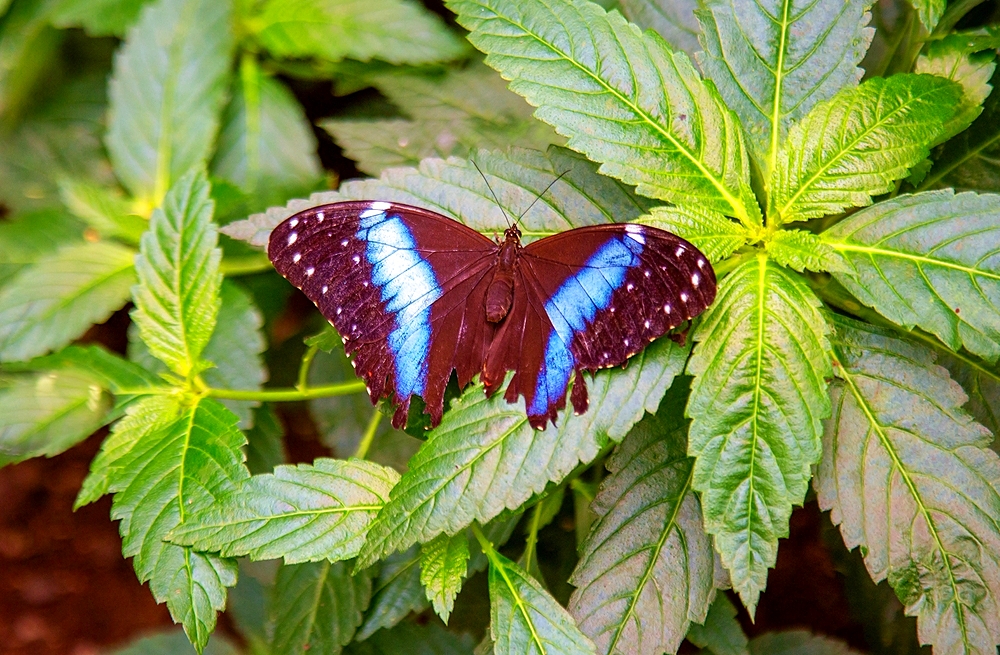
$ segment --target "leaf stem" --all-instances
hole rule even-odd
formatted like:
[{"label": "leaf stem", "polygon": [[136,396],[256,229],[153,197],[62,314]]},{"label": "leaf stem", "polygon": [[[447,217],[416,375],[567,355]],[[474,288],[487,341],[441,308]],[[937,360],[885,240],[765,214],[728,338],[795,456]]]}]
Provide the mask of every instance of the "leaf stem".
[{"label": "leaf stem", "polygon": [[365,459],[376,434],[379,425],[383,416],[381,412],[375,409],[360,442],[353,456],[359,459]]},{"label": "leaf stem", "polygon": [[312,345],[306,351],[301,360],[298,374],[296,388],[300,390],[305,390],[308,386],[308,375],[312,362],[316,355],[319,349],[318,345]]},{"label": "leaf stem", "polygon": [[533,507],[529,525],[529,532],[526,539],[526,546],[523,554],[524,568],[530,573],[532,569],[532,562],[535,557],[538,535],[544,503],[539,502]]},{"label": "leaf stem", "polygon": [[240,256],[224,257],[219,268],[225,276],[235,276],[251,274],[267,271],[272,269],[272,265],[265,253],[256,253]]},{"label": "leaf stem", "polygon": [[481,549],[492,565],[496,565],[494,557],[495,553],[493,544],[486,536],[477,522],[473,521],[470,526],[473,533],[480,545]]},{"label": "leaf stem", "polygon": [[363,381],[356,381],[325,385],[302,389],[293,388],[289,389],[241,390],[206,388],[206,395],[214,398],[236,400],[246,400],[266,402],[286,402],[306,400],[316,398],[341,396],[360,392],[365,390],[365,385]]}]

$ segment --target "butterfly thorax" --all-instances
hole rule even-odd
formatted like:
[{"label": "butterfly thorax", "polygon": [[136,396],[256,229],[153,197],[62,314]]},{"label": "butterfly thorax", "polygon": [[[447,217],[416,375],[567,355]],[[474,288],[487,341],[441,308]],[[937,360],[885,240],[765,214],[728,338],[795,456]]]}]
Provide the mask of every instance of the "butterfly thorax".
[{"label": "butterfly thorax", "polygon": [[494,275],[486,294],[486,316],[488,321],[492,323],[498,323],[506,316],[513,302],[514,272],[521,246],[520,239],[521,233],[515,225],[505,231],[505,238],[498,253],[494,270]]}]

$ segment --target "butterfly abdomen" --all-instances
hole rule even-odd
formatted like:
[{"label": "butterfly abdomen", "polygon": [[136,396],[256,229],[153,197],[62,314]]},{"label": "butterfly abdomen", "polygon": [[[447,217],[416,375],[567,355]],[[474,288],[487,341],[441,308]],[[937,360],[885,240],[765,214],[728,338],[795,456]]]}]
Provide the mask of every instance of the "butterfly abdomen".
[{"label": "butterfly abdomen", "polygon": [[507,315],[513,302],[514,288],[514,269],[521,246],[519,238],[515,232],[509,231],[498,255],[493,278],[487,291],[486,300],[486,319],[492,323],[498,323]]}]

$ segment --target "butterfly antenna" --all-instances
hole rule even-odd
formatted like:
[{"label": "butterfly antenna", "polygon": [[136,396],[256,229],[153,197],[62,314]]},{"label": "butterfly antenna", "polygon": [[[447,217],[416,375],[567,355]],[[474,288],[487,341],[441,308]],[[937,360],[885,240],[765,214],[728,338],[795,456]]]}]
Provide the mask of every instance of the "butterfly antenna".
[{"label": "butterfly antenna", "polygon": [[555,179],[551,181],[548,185],[532,202],[525,211],[520,214],[515,224],[519,222],[542,196],[558,181],[570,171],[566,170],[558,175]]},{"label": "butterfly antenna", "polygon": [[509,227],[512,227],[512,222],[502,206],[484,174],[478,165],[474,160],[470,160],[483,179],[492,196],[493,196],[496,203],[501,210]]}]

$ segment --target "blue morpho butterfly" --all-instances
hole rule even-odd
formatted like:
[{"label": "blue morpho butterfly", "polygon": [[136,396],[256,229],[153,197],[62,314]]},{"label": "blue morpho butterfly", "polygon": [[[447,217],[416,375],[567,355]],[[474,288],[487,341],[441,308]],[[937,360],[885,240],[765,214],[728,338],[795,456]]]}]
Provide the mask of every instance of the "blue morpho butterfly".
[{"label": "blue morpho butterfly", "polygon": [[277,226],[270,235],[268,255],[278,272],[306,294],[339,332],[357,373],[365,380],[372,402],[387,396],[397,408],[392,421],[397,428],[406,424],[411,395],[422,396],[433,426],[442,419],[445,390],[453,369],[462,388],[478,373],[488,395],[495,394],[509,369],[515,371],[504,396],[511,403],[524,396],[530,425],[541,430],[565,407],[567,386],[575,373],[570,401],[578,414],[589,406],[583,372],[620,365],[650,342],[704,311],[716,297],[716,277],[706,257],[690,243],[664,230],[636,224],[605,224],[577,228],[522,245],[516,222],[495,242],[457,221],[425,209],[393,202],[372,200],[338,202],[300,211]]}]

